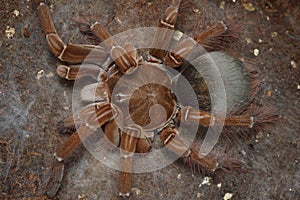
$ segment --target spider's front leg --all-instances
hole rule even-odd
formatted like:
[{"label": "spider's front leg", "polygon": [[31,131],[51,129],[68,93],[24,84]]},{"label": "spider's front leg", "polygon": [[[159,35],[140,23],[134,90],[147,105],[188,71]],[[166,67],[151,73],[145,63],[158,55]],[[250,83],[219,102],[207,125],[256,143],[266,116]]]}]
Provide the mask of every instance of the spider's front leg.
[{"label": "spider's front leg", "polygon": [[103,63],[106,59],[108,54],[105,48],[99,46],[89,45],[68,44],[64,44],[59,36],[51,19],[49,8],[43,3],[41,3],[38,8],[41,24],[46,35],[46,39],[51,52],[62,61],[74,63],[80,63],[84,61],[88,57],[90,62],[99,63]]},{"label": "spider's front leg", "polygon": [[85,64],[81,65],[67,65],[69,66],[63,65],[59,65],[56,70],[59,76],[68,80],[74,80],[79,79],[83,77],[87,77],[88,76],[94,78],[95,80],[103,82],[107,80],[108,78],[107,73],[103,69],[96,65],[92,64]]},{"label": "spider's front leg", "polygon": [[175,27],[175,23],[177,18],[178,12],[178,8],[174,6],[169,6],[166,10],[163,16],[159,22],[159,27],[156,32],[154,38],[153,45],[152,45],[154,48],[150,50],[150,54],[154,60],[155,61],[161,62],[165,55],[165,51],[169,46],[173,35],[173,31]]},{"label": "spider's front leg", "polygon": [[53,166],[51,175],[48,178],[45,184],[41,187],[42,192],[46,193],[50,197],[54,197],[56,194],[61,184],[61,181],[63,176],[64,166],[63,162],[79,145],[97,129],[114,117],[118,115],[118,111],[108,103],[95,103],[89,105],[82,110],[75,118],[80,122],[79,129],[65,142],[59,148],[54,155],[55,159]]},{"label": "spider's front leg", "polygon": [[131,73],[136,70],[138,65],[137,52],[133,45],[129,44],[124,44],[126,45],[121,46],[117,43],[103,25],[98,22],[97,22],[91,26],[91,29],[95,36],[104,41],[105,45],[111,49],[110,55],[122,73],[127,73],[127,74]]},{"label": "spider's front leg", "polygon": [[124,73],[129,74],[134,72],[137,68],[138,67],[137,52],[134,46],[130,44],[126,44],[128,45],[124,45],[124,47],[118,46],[113,46],[111,50],[111,56],[119,68],[122,73]]}]

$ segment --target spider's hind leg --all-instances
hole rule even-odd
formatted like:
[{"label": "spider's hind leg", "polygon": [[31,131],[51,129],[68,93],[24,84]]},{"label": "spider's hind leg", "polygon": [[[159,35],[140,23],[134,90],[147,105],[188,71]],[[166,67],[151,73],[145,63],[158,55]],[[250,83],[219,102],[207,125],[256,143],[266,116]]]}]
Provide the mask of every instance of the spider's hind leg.
[{"label": "spider's hind leg", "polygon": [[131,176],[133,163],[133,159],[134,153],[144,153],[149,151],[151,147],[149,140],[145,137],[145,134],[140,126],[136,125],[132,125],[125,128],[124,132],[122,133],[120,145],[121,158],[120,159],[121,166],[120,177],[120,190],[119,194],[121,197],[125,197],[130,196],[131,190]]},{"label": "spider's hind leg", "polygon": [[229,126],[242,126],[251,128],[253,127],[255,122],[255,118],[250,116],[216,116],[207,112],[196,109],[192,107],[187,106],[182,109],[180,114],[183,116],[183,121],[187,123],[190,122],[194,123],[198,123],[203,126],[208,127],[206,126],[224,125],[222,124]]},{"label": "spider's hind leg", "polygon": [[233,159],[226,157],[218,158],[210,154],[208,155],[201,155],[199,149],[194,144],[192,147],[188,147],[185,143],[184,139],[178,135],[178,130],[172,127],[167,127],[162,131],[161,135],[161,139],[166,147],[174,153],[180,156],[183,160],[187,162],[194,171],[196,169],[202,173],[208,175],[218,178],[223,175],[228,173],[239,172],[243,171],[241,163]]},{"label": "spider's hind leg", "polygon": [[[79,129],[68,138],[68,140],[63,143],[54,154],[54,158],[55,158],[50,176],[48,178],[44,184],[39,188],[40,192],[46,193],[50,197],[54,197],[59,189],[61,184],[61,181],[63,177],[64,165],[64,160],[88,137],[98,128],[108,121],[114,116],[113,112],[115,111],[110,104],[98,104],[94,103],[96,104],[91,104],[86,107],[81,111],[79,115],[81,123]],[[64,121],[65,125],[72,127],[74,124],[74,119],[71,117]]]}]

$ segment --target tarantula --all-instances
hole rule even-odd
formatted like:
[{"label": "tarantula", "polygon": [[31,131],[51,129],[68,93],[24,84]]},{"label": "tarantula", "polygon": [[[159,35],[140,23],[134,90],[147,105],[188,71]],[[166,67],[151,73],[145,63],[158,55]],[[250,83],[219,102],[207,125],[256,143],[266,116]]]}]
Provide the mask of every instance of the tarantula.
[{"label": "tarantula", "polygon": [[[84,108],[63,122],[63,127],[67,130],[74,130],[72,136],[58,149],[54,155],[56,159],[54,163],[53,170],[44,188],[47,195],[51,197],[55,196],[59,188],[63,176],[64,166],[63,162],[82,142],[100,128],[104,129],[104,135],[109,143],[119,148],[120,154],[120,196],[129,196],[131,189],[131,169],[134,164],[132,157],[136,153],[145,153],[150,151],[152,140],[155,134],[159,134],[162,142],[170,151],[193,162],[202,170],[212,175],[229,171],[240,171],[240,165],[234,160],[222,163],[211,155],[201,155],[196,147],[187,145],[177,128],[180,123],[194,123],[207,127],[220,125],[246,127],[252,128],[256,122],[256,118],[252,116],[220,116],[189,106],[183,106],[178,102],[171,89],[173,80],[167,71],[171,68],[181,67],[185,59],[197,43],[201,45],[211,38],[225,33],[228,27],[224,22],[220,21],[194,37],[181,41],[169,51],[165,50],[170,44],[175,24],[178,12],[179,3],[175,3],[167,8],[160,21],[153,43],[162,48],[151,48],[146,59],[139,57],[136,48],[131,44],[120,44],[112,39],[110,33],[99,23],[95,23],[90,27],[95,36],[106,42],[105,47],[90,45],[64,44],[59,36],[51,19],[49,9],[45,4],[41,3],[38,8],[41,23],[45,33],[47,42],[51,52],[62,61],[68,63],[82,63],[88,56],[90,62],[99,64],[82,65],[81,70],[79,65],[61,65],[56,68],[59,76],[69,80],[73,80],[92,75],[98,83],[85,86],[82,97],[84,101],[91,101]],[[143,69],[147,71],[148,80],[160,80],[150,83],[143,84],[144,77]],[[143,85],[133,91],[129,91],[132,85],[137,84]],[[115,88],[121,78],[123,82],[122,87]],[[125,104],[129,106],[129,112],[126,112]],[[75,121],[78,126],[77,131],[74,127]],[[91,90],[94,96],[90,99]]]}]

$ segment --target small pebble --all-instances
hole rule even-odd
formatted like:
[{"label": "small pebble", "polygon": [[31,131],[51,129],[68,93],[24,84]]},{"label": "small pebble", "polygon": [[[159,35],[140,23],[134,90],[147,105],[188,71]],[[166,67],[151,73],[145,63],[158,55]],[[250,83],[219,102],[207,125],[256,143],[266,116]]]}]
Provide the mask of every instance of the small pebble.
[{"label": "small pebble", "polygon": [[203,185],[211,185],[210,181],[211,179],[211,177],[204,177],[203,181],[202,182],[199,186],[200,187]]},{"label": "small pebble", "polygon": [[249,45],[252,41],[251,38],[247,38],[249,37],[245,38],[245,40]]},{"label": "small pebble", "polygon": [[194,13],[198,13],[199,11],[199,9],[194,7],[193,9],[192,9]]},{"label": "small pebble", "polygon": [[244,157],[246,155],[246,151],[245,150],[241,150],[240,152]]},{"label": "small pebble", "polygon": [[116,17],[115,20],[120,24],[122,24],[122,20],[121,22],[120,18]]},{"label": "small pebble", "polygon": [[135,195],[139,195],[141,192],[141,190],[139,188],[135,187],[131,189],[134,193]]},{"label": "small pebble", "polygon": [[197,198],[202,198],[200,197],[204,195],[201,193],[197,193]]},{"label": "small pebble", "polygon": [[8,39],[12,39],[15,33],[15,28],[8,26],[7,26],[5,31],[6,35],[6,36]]},{"label": "small pebble", "polygon": [[258,49],[254,49],[253,53],[254,53],[255,56],[258,56],[259,54],[259,50]]},{"label": "small pebble", "polygon": [[297,87],[298,90],[300,90],[300,84],[298,84]]},{"label": "small pebble", "polygon": [[271,38],[272,36],[273,38],[278,36],[278,33],[276,32],[272,32],[271,34]]},{"label": "small pebble", "polygon": [[255,9],[252,3],[243,3],[243,7],[247,10],[251,12],[255,11]]},{"label": "small pebble", "polygon": [[18,10],[14,10],[13,13],[16,17],[19,16],[20,12]]},{"label": "small pebble", "polygon": [[182,175],[183,174],[178,174],[177,179],[181,179]]},{"label": "small pebble", "polygon": [[78,200],[82,200],[86,199],[84,194],[80,195],[79,193],[78,198]]},{"label": "small pebble", "polygon": [[296,62],[293,60],[290,62],[293,68],[296,68],[297,66]]},{"label": "small pebble", "polygon": [[218,186],[216,187],[221,188],[222,184],[223,183],[220,183],[216,185]]},{"label": "small pebble", "polygon": [[232,198],[233,194],[231,193],[226,193],[223,198],[225,200],[230,200]]},{"label": "small pebble", "polygon": [[63,106],[63,109],[66,111],[70,110],[69,109],[69,107],[67,106]]},{"label": "small pebble", "polygon": [[46,76],[47,78],[51,78],[55,75],[51,72],[47,74]]},{"label": "small pebble", "polygon": [[220,8],[220,9],[224,10],[225,6],[225,1],[221,1],[219,6]]},{"label": "small pebble", "polygon": [[264,138],[264,136],[263,132],[260,131],[255,137],[257,138],[255,139],[260,139]]},{"label": "small pebble", "polygon": [[40,80],[40,77],[41,79],[44,75],[44,70],[41,70],[37,72],[36,79],[39,80]]}]

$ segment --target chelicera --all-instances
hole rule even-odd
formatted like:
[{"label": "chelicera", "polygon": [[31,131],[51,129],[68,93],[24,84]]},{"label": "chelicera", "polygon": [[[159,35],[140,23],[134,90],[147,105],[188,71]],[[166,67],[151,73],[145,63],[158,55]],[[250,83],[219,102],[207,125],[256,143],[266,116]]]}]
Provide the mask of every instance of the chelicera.
[{"label": "chelicera", "polygon": [[[231,171],[240,171],[240,165],[233,160],[221,164],[216,157],[199,155],[198,149],[193,146],[188,146],[179,134],[177,127],[179,123],[195,123],[206,127],[219,125],[223,122],[226,126],[253,127],[256,122],[255,117],[243,115],[222,117],[188,106],[179,105],[171,89],[173,82],[172,78],[166,72],[167,68],[176,68],[181,66],[185,58],[191,51],[196,43],[203,44],[211,38],[225,33],[228,27],[224,22],[220,21],[196,36],[179,42],[169,53],[164,50],[169,46],[172,36],[168,35],[168,30],[174,30],[178,11],[178,3],[167,8],[159,23],[160,29],[156,33],[154,43],[161,45],[161,49],[150,49],[147,58],[140,58],[134,46],[130,44],[119,44],[113,40],[107,30],[100,23],[96,23],[91,26],[91,30],[96,37],[107,41],[105,47],[90,45],[64,44],[57,32],[51,19],[49,9],[45,4],[41,3],[38,8],[41,22],[50,51],[62,61],[71,64],[57,66],[58,75],[69,80],[73,80],[92,75],[98,82],[87,86],[82,90],[82,100],[88,102],[86,106],[71,117],[63,121],[61,131],[74,130],[72,135],[55,153],[55,160],[52,172],[44,187],[44,191],[51,197],[55,196],[59,188],[63,176],[64,166],[63,162],[83,141],[100,128],[104,129],[104,134],[108,141],[119,148],[121,156],[120,161],[123,170],[120,171],[120,196],[130,196],[131,182],[132,155],[136,153],[145,153],[150,151],[154,135],[159,135],[162,143],[171,151],[191,161],[204,171],[211,175]],[[87,57],[100,65],[92,64],[87,64],[81,67],[73,63],[82,63]],[[147,79],[160,80],[151,83],[145,82],[145,69],[147,73]],[[123,87],[116,87],[121,78],[123,82]],[[137,83],[142,86],[137,89],[133,86]],[[76,121],[78,128],[74,129]]]}]

